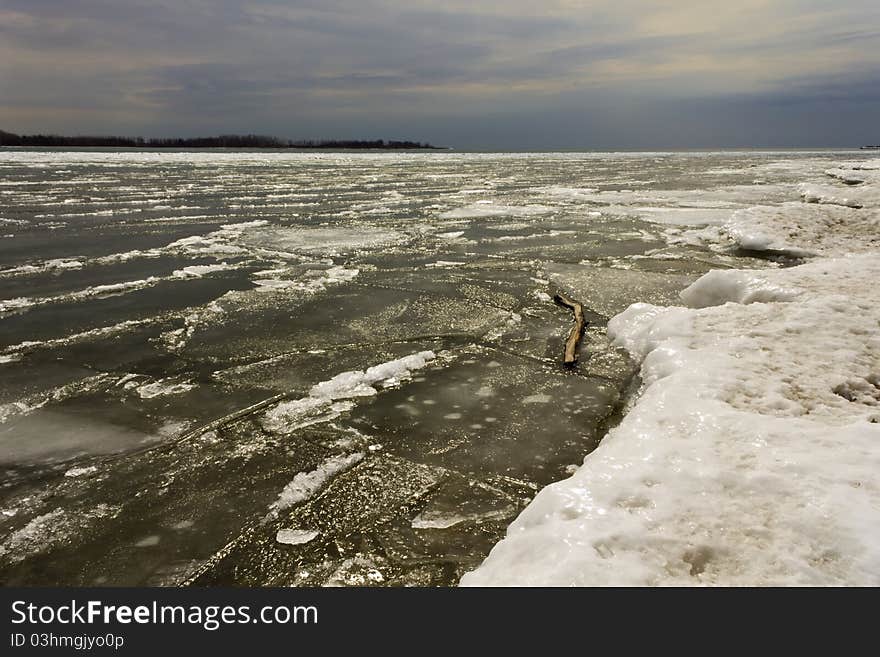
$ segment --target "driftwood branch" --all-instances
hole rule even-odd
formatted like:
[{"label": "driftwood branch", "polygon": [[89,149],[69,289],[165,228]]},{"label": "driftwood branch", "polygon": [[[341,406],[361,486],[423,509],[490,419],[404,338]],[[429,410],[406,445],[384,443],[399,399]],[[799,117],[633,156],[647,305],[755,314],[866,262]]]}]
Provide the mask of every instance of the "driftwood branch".
[{"label": "driftwood branch", "polygon": [[572,367],[577,363],[578,357],[577,355],[578,347],[588,323],[584,317],[584,313],[582,304],[561,294],[556,294],[553,298],[554,302],[559,305],[573,311],[574,315],[575,323],[570,331],[565,343],[563,363],[565,366]]}]

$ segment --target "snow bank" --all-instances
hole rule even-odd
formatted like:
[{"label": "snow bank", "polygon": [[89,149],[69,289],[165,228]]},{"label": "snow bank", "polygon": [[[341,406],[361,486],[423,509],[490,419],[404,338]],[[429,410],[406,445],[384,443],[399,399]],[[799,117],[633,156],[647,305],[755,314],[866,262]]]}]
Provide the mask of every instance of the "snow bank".
[{"label": "snow bank", "polygon": [[[880,294],[872,282],[880,279],[880,256],[874,248],[874,207],[784,206],[752,213],[749,219],[777,239],[788,220],[803,251],[837,255],[787,269],[711,271],[681,293],[685,306],[663,307],[637,303],[612,319],[607,330],[615,342],[641,361],[642,388],[629,413],[570,478],[546,487],[511,525],[507,534],[480,567],[463,577],[462,585],[880,585],[880,325]],[[840,221],[838,234],[825,235],[822,222]]]},{"label": "snow bank", "polygon": [[766,303],[777,301],[792,301],[802,294],[800,290],[786,288],[768,281],[765,277],[746,271],[730,271],[714,270],[709,272],[681,293],[682,300],[691,308],[701,308],[718,305],[728,302],[747,304],[759,302]]},{"label": "snow bank", "polygon": [[403,243],[408,239],[406,235],[398,231],[375,228],[365,226],[353,228],[346,227],[318,228],[271,226],[243,233],[239,236],[242,243],[250,247],[292,254],[319,254],[325,257],[329,255],[341,255],[365,249],[375,249],[394,246]]},{"label": "snow bank", "polygon": [[860,208],[880,203],[880,190],[869,186],[850,187],[842,188],[838,186],[810,184],[802,184],[799,189],[804,202],[813,203],[839,205],[854,208]]},{"label": "snow bank", "polygon": [[[815,263],[787,270],[748,272],[712,272],[686,291],[684,297],[719,304],[700,309],[635,305],[614,319],[608,329],[616,341],[642,360],[643,393],[634,407],[570,479],[546,487],[513,524],[482,566],[462,579],[464,585],[645,585],[668,584],[819,585],[880,583],[880,401],[880,309],[876,292],[862,283],[880,276],[880,256],[863,256]],[[769,285],[781,290],[800,290],[794,301],[772,300],[741,305],[749,290]]]}]

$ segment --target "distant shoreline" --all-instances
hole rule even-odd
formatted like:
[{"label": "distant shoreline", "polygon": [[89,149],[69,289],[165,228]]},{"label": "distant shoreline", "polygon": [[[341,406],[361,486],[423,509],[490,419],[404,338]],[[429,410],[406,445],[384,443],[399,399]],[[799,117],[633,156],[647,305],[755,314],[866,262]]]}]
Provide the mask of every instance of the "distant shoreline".
[{"label": "distant shoreline", "polygon": [[374,150],[449,150],[428,143],[404,140],[282,140],[271,136],[251,135],[223,135],[212,137],[182,138],[154,138],[111,136],[76,136],[70,137],[50,134],[22,135],[0,131],[0,146],[17,147],[63,147],[161,149],[212,148],[220,149],[239,148],[251,148],[284,150],[297,149],[351,149]]}]

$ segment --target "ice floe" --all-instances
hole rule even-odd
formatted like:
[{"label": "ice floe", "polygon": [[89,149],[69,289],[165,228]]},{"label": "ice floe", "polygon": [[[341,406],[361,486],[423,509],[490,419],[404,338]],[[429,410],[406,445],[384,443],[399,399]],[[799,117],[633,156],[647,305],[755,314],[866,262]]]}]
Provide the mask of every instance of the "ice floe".
[{"label": "ice floe", "polygon": [[347,399],[377,395],[379,388],[391,387],[411,378],[414,371],[424,368],[436,358],[434,352],[424,351],[371,367],[364,371],[355,371],[343,372],[329,380],[318,383],[312,387],[308,396],[300,399],[281,403],[266,412],[261,422],[267,430],[282,433],[289,432],[308,425],[333,419],[353,406]]},{"label": "ice floe", "polygon": [[298,545],[307,543],[315,539],[320,533],[314,530],[292,529],[279,529],[276,534],[276,542],[289,545]]},{"label": "ice floe", "polygon": [[406,235],[398,231],[367,227],[348,228],[344,227],[329,228],[281,227],[274,226],[255,229],[242,234],[240,239],[241,243],[253,248],[263,248],[278,252],[309,254],[318,253],[323,256],[344,254],[363,249],[372,249],[400,244],[408,239]]},{"label": "ice floe", "polygon": [[553,207],[542,205],[508,205],[496,203],[492,201],[479,201],[473,204],[439,214],[441,219],[484,218],[502,216],[534,216],[546,214],[553,211]]},{"label": "ice floe", "polygon": [[[298,290],[310,294],[324,291],[328,286],[353,281],[359,274],[361,270],[354,268],[348,268],[341,266],[334,266],[326,269],[308,270],[302,280],[278,278],[258,278],[253,280],[259,291],[270,292],[280,290]],[[281,270],[272,273],[279,274],[286,270]],[[257,272],[264,275],[270,272]]]},{"label": "ice floe", "polygon": [[54,303],[77,302],[131,293],[156,286],[161,283],[175,280],[200,278],[207,275],[236,269],[238,267],[224,262],[213,265],[193,265],[177,270],[166,276],[150,276],[143,279],[91,286],[83,289],[51,296],[39,297],[18,297],[0,301],[0,314],[22,311],[35,307]]},{"label": "ice floe", "polygon": [[93,508],[78,512],[68,512],[59,508],[36,517],[4,539],[0,545],[0,558],[11,563],[19,562],[33,554],[46,551],[63,542],[71,535],[89,528],[94,524],[116,516],[120,511],[120,507],[103,504],[99,504]]},{"label": "ice floe", "polygon": [[152,399],[156,397],[181,394],[195,389],[197,385],[187,380],[181,380],[174,378],[168,378],[137,386],[136,391],[139,397],[143,399]]},{"label": "ice floe", "polygon": [[364,453],[357,453],[335,456],[326,460],[313,471],[297,474],[291,482],[287,484],[278,497],[269,507],[269,517],[275,517],[281,512],[310,498],[320,490],[336,475],[349,469],[361,461],[364,457]]},{"label": "ice floe", "polygon": [[99,470],[96,466],[89,466],[85,467],[77,467],[67,470],[64,474],[65,477],[78,477],[87,476],[95,473]]}]

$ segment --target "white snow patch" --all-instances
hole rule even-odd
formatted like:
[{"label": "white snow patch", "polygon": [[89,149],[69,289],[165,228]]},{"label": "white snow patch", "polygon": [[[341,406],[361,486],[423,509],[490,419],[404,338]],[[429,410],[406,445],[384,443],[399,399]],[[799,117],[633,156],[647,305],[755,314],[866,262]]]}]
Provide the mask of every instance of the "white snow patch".
[{"label": "white snow patch", "polygon": [[[709,296],[714,305],[700,309],[635,305],[609,322],[609,335],[641,362],[642,391],[630,411],[571,478],[546,487],[514,522],[483,564],[462,579],[462,585],[877,585],[880,581],[880,376],[880,292],[869,281],[880,280],[880,255],[863,255],[814,262],[789,269],[712,272],[682,295],[702,300]],[[751,298],[753,281],[760,281],[759,290],[797,290],[801,293],[784,304],[773,293],[767,303]]]},{"label": "white snow patch", "polygon": [[179,270],[175,270],[172,275],[178,278],[199,278],[207,274],[234,269],[237,267],[223,262],[218,264],[208,265],[194,265],[185,267]]},{"label": "white snow patch", "polygon": [[520,206],[497,204],[491,201],[480,201],[470,205],[445,212],[439,215],[441,219],[482,218],[500,216],[535,216],[549,213],[553,211],[552,207],[541,205],[524,205]]},{"label": "white snow patch", "polygon": [[681,298],[690,308],[702,308],[730,302],[742,304],[778,302],[787,302],[795,299],[801,294],[800,290],[786,288],[769,282],[766,278],[756,272],[732,270],[714,270],[707,273],[681,293]]},{"label": "white snow patch", "polygon": [[180,381],[173,378],[166,378],[151,383],[138,386],[136,389],[137,394],[143,399],[150,399],[161,396],[181,394],[189,391],[197,387],[197,385],[187,380]]},{"label": "white snow patch", "polygon": [[324,256],[329,255],[339,255],[362,249],[372,249],[392,246],[406,241],[406,235],[397,231],[368,227],[348,228],[344,227],[332,228],[307,228],[267,227],[242,234],[241,241],[246,245],[268,249],[280,252],[309,254],[317,252]]},{"label": "white snow patch", "polygon": [[428,268],[450,268],[464,266],[468,263],[465,262],[455,261],[438,260],[438,261],[424,265]]},{"label": "white snow patch", "polygon": [[801,196],[806,203],[813,203],[839,205],[854,208],[862,208],[868,206],[880,206],[880,189],[864,185],[843,187],[834,185],[802,184],[799,189]]},{"label": "white snow patch", "polygon": [[306,274],[307,280],[267,279],[258,279],[253,281],[259,291],[292,290],[297,290],[311,294],[325,290],[330,285],[334,285],[352,281],[359,275],[360,270],[352,268],[351,269],[340,266],[337,266],[322,270],[308,270]]},{"label": "white snow patch", "polygon": [[96,473],[99,469],[95,466],[89,466],[87,467],[71,468],[64,473],[64,477],[80,477],[90,475]]},{"label": "white snow patch", "polygon": [[287,402],[283,402],[266,412],[262,420],[263,427],[270,431],[285,433],[313,424],[333,419],[354,406],[351,402],[341,400],[376,395],[379,388],[393,387],[412,377],[412,372],[423,368],[437,357],[432,351],[424,351],[371,367],[364,371],[350,371],[339,374],[329,380],[318,383],[312,387],[307,397]]},{"label": "white snow patch", "polygon": [[66,512],[60,508],[35,517],[0,543],[0,557],[11,563],[19,562],[31,555],[43,552],[66,540],[72,535],[88,530],[93,524],[109,517],[115,517],[120,511],[120,507],[99,504],[95,507],[79,512]]},{"label": "white snow patch", "polygon": [[478,523],[495,520],[500,518],[509,517],[514,510],[512,505],[499,509],[478,513],[460,514],[429,510],[422,513],[411,521],[411,527],[415,529],[444,530],[465,523]]},{"label": "white snow patch", "polygon": [[298,529],[279,529],[276,534],[276,542],[289,545],[298,545],[307,543],[313,540],[319,535],[319,531]]},{"label": "white snow patch", "polygon": [[467,521],[467,517],[462,515],[441,513],[423,513],[412,520],[411,525],[413,529],[446,529]]},{"label": "white snow patch", "polygon": [[9,312],[26,309],[34,305],[34,301],[27,297],[17,297],[11,299],[0,301],[0,313],[4,313]]},{"label": "white snow patch", "polygon": [[84,265],[83,261],[76,259],[62,259],[49,260],[38,264],[29,264],[0,270],[0,275],[8,275],[13,276],[35,274],[63,270],[72,270],[81,269]]},{"label": "white snow patch", "polygon": [[328,459],[314,470],[309,472],[297,474],[291,482],[286,485],[279,495],[278,499],[269,506],[270,511],[268,517],[276,517],[281,512],[312,497],[316,493],[334,476],[349,469],[364,458],[364,453],[354,453],[352,454],[335,456]]},{"label": "white snow patch", "polygon": [[880,213],[875,209],[854,209],[842,206],[824,205],[820,206],[801,203],[785,203],[775,206],[756,206],[734,212],[721,231],[742,248],[757,251],[776,251],[798,256],[813,256],[818,255],[833,256],[872,251],[880,247]]}]

